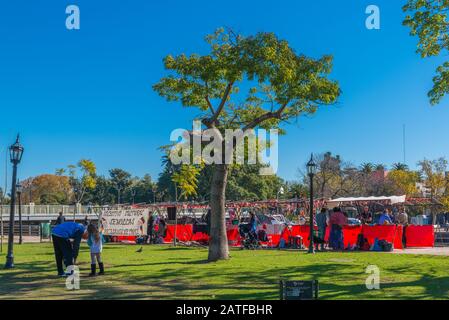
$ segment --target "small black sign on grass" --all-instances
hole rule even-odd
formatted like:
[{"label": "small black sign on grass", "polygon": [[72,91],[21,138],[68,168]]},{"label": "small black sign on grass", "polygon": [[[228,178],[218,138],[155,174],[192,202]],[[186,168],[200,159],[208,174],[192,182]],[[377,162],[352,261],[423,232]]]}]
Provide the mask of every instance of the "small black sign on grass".
[{"label": "small black sign on grass", "polygon": [[280,300],[317,300],[319,291],[318,280],[306,281],[288,281],[280,280]]}]

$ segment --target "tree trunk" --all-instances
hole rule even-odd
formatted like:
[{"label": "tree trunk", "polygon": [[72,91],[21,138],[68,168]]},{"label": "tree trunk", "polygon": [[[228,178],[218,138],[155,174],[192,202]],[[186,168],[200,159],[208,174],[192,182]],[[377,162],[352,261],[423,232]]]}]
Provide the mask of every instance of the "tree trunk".
[{"label": "tree trunk", "polygon": [[225,194],[228,172],[228,167],[224,164],[215,165],[212,179],[211,188],[211,197],[210,201],[211,213],[211,219],[208,261],[224,260],[229,259],[228,241],[226,232],[225,209]]}]

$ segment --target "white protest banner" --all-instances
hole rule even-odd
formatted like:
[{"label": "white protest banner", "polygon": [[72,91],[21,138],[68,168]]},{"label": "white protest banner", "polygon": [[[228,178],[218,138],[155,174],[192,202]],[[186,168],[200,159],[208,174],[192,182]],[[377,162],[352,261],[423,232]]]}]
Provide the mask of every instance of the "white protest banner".
[{"label": "white protest banner", "polygon": [[122,236],[138,236],[147,234],[147,222],[149,215],[149,209],[122,209],[120,210],[108,210],[102,211],[101,217],[101,221],[104,232],[105,235]]}]

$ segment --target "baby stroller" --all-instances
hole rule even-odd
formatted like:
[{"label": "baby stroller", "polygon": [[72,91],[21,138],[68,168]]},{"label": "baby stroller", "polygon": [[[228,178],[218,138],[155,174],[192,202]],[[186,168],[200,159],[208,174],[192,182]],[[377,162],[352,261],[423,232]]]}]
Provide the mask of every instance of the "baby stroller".
[{"label": "baby stroller", "polygon": [[248,249],[252,250],[256,249],[260,247],[260,243],[258,237],[258,236],[251,228],[250,224],[240,224],[239,227],[239,233],[242,238],[242,245],[241,249]]}]

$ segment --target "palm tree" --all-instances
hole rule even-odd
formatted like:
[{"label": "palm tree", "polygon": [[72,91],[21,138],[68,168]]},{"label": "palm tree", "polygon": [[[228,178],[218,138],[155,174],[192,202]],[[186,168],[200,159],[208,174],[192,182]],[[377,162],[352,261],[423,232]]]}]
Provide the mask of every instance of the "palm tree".
[{"label": "palm tree", "polygon": [[403,163],[395,163],[392,165],[392,169],[394,170],[401,171],[408,171],[409,169],[407,165]]},{"label": "palm tree", "polygon": [[360,167],[360,169],[363,173],[368,174],[373,172],[374,168],[374,164],[370,163],[362,163]]}]

